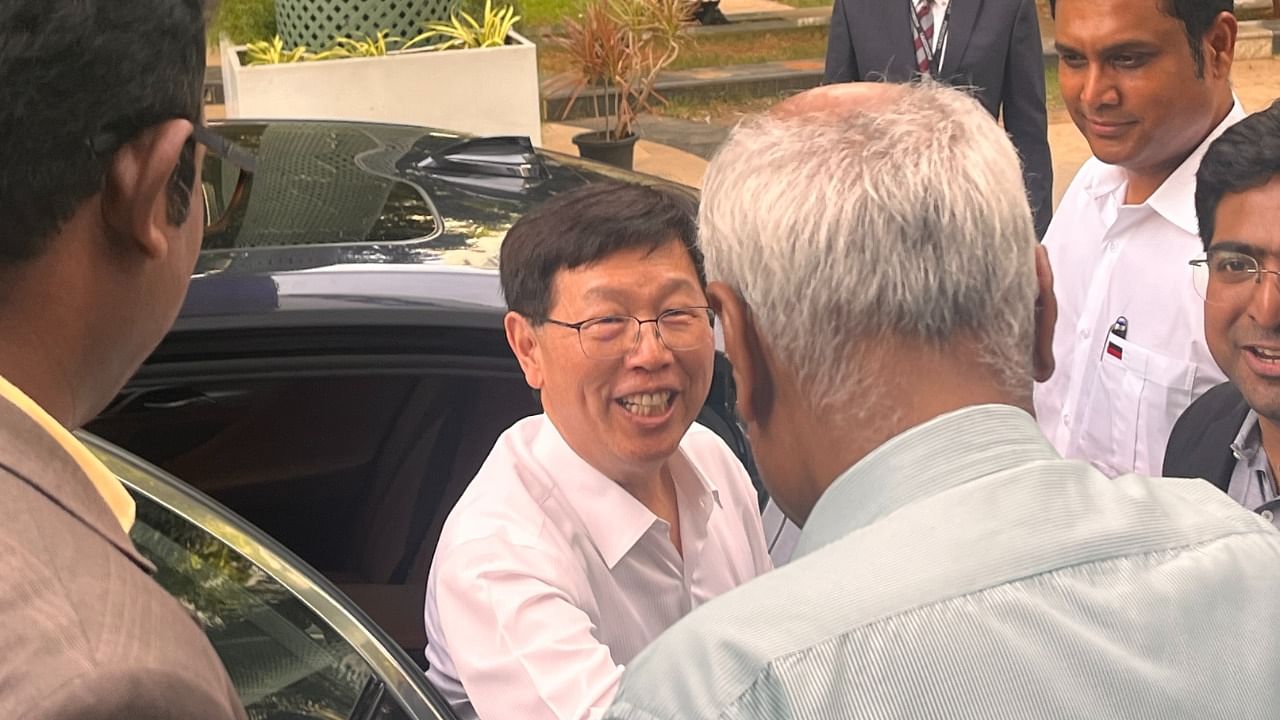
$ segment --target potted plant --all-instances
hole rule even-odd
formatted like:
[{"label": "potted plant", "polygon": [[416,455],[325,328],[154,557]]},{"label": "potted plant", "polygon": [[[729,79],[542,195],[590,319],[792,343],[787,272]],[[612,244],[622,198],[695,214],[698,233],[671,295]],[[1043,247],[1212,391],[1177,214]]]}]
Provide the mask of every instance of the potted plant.
[{"label": "potted plant", "polygon": [[590,89],[596,117],[604,117],[605,129],[581,133],[573,138],[581,155],[631,170],[636,136],[634,125],[637,116],[656,103],[666,102],[655,90],[660,72],[675,60],[688,39],[687,25],[697,7],[697,0],[587,0],[580,17],[564,22],[564,32],[556,43],[567,51],[573,66],[572,91],[564,113],[566,117],[583,92]]},{"label": "potted plant", "polygon": [[431,23],[407,40],[386,28],[368,36],[334,38],[325,46],[294,46],[279,38],[234,47],[225,37],[221,43],[221,67],[228,118],[353,120],[410,124],[484,135],[522,135],[541,143],[541,122],[535,45],[511,29],[518,18],[510,7],[486,3],[482,18],[475,18],[464,12],[456,12],[447,23]]}]

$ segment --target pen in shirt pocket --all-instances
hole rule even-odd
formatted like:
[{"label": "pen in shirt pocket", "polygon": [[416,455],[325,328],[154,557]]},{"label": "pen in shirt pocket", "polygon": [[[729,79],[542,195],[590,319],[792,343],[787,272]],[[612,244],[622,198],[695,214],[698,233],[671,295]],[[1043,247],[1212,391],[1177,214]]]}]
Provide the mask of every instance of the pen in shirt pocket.
[{"label": "pen in shirt pocket", "polygon": [[1117,359],[1123,359],[1124,348],[1113,341],[1113,337],[1123,340],[1127,335],[1128,324],[1127,319],[1123,316],[1119,316],[1113,323],[1105,340],[1103,351],[1103,356],[1109,355]]}]

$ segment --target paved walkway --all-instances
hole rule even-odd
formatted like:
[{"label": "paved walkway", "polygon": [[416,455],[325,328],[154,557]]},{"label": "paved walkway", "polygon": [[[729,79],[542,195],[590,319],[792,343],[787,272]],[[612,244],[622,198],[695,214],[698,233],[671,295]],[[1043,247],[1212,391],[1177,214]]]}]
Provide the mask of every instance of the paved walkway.
[{"label": "paved walkway", "polygon": [[795,9],[791,6],[771,0],[721,0],[719,8],[723,13],[731,19],[733,15],[787,11]]}]

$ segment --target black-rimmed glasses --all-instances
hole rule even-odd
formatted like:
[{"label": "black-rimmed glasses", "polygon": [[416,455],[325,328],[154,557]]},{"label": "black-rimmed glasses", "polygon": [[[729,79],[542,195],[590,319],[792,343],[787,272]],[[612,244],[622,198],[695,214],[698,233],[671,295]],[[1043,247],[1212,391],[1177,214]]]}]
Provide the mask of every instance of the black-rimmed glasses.
[{"label": "black-rimmed glasses", "polygon": [[714,310],[707,306],[690,306],[665,310],[655,318],[642,320],[633,316],[615,315],[592,318],[574,324],[547,318],[548,323],[577,331],[584,355],[594,359],[613,359],[627,355],[639,344],[641,328],[644,324],[653,323],[659,340],[671,351],[685,351],[703,347],[713,341]]},{"label": "black-rimmed glasses", "polygon": [[[220,231],[226,222],[229,208],[234,207],[244,194],[250,177],[257,170],[257,158],[254,153],[201,123],[192,120],[193,128],[190,140],[204,146],[207,151],[205,164],[207,169],[212,158],[234,170],[234,178],[223,183],[228,191],[219,194],[207,181],[203,187],[206,234]],[[87,141],[88,150],[96,156],[103,156],[114,152],[138,132],[106,130],[97,134]],[[135,123],[129,124],[134,128],[146,127],[149,123]]]}]

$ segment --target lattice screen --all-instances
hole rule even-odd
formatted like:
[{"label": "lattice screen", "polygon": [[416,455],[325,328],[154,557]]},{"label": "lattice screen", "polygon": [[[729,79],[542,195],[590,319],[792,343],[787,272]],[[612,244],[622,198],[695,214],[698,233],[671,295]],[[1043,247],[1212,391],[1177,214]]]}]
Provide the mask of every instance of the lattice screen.
[{"label": "lattice screen", "polygon": [[460,0],[276,0],[276,12],[279,31],[286,45],[303,45],[315,50],[328,47],[336,37],[349,37],[358,39],[364,36],[375,36],[379,30],[390,30],[392,35],[408,39],[422,32],[422,23],[448,19]]}]

